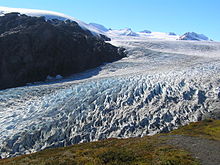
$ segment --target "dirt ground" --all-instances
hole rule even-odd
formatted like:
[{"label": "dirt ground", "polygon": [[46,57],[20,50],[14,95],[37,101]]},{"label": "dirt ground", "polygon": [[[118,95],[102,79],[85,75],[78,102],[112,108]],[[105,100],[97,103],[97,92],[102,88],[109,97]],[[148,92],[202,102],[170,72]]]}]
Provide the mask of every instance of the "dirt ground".
[{"label": "dirt ground", "polygon": [[168,144],[176,146],[186,150],[192,153],[192,155],[200,161],[202,165],[220,165],[220,142],[218,141],[211,140],[194,137],[179,135],[170,135],[167,137],[173,137],[168,140]]}]

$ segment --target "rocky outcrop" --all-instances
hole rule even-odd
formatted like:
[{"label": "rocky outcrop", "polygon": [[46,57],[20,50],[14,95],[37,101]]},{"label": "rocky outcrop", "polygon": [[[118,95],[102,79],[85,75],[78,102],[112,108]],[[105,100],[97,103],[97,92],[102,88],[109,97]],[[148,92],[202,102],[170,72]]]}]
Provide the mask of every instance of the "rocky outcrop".
[{"label": "rocky outcrop", "polygon": [[49,20],[45,20],[44,17],[31,17],[17,13],[10,13],[0,17],[0,89],[2,89],[24,85],[27,83],[45,80],[48,75],[53,76],[60,75],[65,76],[91,68],[98,66],[105,62],[110,62],[121,59],[125,56],[123,48],[122,50],[105,42],[108,38],[102,35],[98,37],[93,35],[90,31],[82,29],[76,22],[70,21]]},{"label": "rocky outcrop", "polygon": [[142,31],[140,32],[142,33],[146,33],[148,34],[153,33],[149,30],[144,30]]},{"label": "rocky outcrop", "polygon": [[174,36],[175,36],[177,35],[173,32],[169,32],[169,35]]}]

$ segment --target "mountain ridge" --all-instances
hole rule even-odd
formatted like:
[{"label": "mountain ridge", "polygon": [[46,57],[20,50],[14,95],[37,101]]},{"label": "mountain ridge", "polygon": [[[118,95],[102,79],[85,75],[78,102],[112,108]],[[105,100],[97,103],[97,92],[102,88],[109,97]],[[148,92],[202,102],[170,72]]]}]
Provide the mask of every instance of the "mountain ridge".
[{"label": "mountain ridge", "polygon": [[94,36],[90,31],[82,29],[76,22],[55,20],[56,19],[48,20],[46,21],[44,17],[32,17],[15,13],[9,13],[0,17],[0,61],[1,65],[0,70],[0,76],[1,80],[0,85],[0,89],[20,86],[38,81],[45,81],[48,76],[55,76],[57,75],[68,76],[72,74],[96,67],[104,63],[114,61],[125,57],[122,50],[104,41],[109,39],[103,35],[98,37]]},{"label": "mountain ridge", "polygon": [[[160,32],[149,33],[152,31],[147,30],[139,32],[135,32],[128,28],[117,30],[108,29],[102,25],[97,23],[92,23],[88,24],[75,18],[61,13],[43,10],[29,9],[16,8],[0,7],[0,13],[5,14],[3,13],[17,12],[31,16],[39,16],[37,17],[43,16],[47,18],[45,19],[58,19],[64,21],[69,19],[70,20],[77,22],[83,29],[87,29],[92,32],[93,35],[99,36],[100,34],[105,35],[111,38],[111,37],[115,38],[116,37],[124,36],[131,37],[136,37],[141,39],[154,38],[162,39],[183,40],[189,40],[206,41],[210,41],[209,38],[204,35],[195,33],[196,32],[188,32],[182,35],[176,35],[178,36],[174,37],[175,35],[172,35],[173,37],[170,37],[169,33],[158,33]],[[149,35],[143,35],[144,33]]]}]

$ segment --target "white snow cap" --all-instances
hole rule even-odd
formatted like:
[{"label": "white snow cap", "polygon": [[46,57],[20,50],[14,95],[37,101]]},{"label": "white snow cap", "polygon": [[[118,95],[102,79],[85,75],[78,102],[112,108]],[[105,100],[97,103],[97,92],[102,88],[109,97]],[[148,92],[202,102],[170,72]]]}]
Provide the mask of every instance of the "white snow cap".
[{"label": "white snow cap", "polygon": [[144,31],[140,31],[140,33],[153,33],[149,30],[142,30]]},{"label": "white snow cap", "polygon": [[100,34],[99,33],[96,29],[89,25],[75,18],[61,13],[50,11],[43,10],[31,9],[17,8],[1,7],[0,5],[0,15],[3,16],[5,14],[13,12],[19,12],[17,13],[24,14],[30,16],[39,17],[43,16],[47,19],[54,19],[63,20],[61,21],[69,20],[77,22],[81,28],[85,29],[83,30],[88,30],[92,32],[92,34],[96,35]]},{"label": "white snow cap", "polygon": [[102,32],[106,32],[110,29],[108,29],[104,26],[100,24],[94,23],[89,23],[89,25],[95,27],[93,28],[98,28],[96,29]]},{"label": "white snow cap", "polygon": [[126,29],[114,30],[110,30],[109,33],[110,35],[113,34],[120,36],[133,36],[138,37],[139,35],[137,33],[133,32],[131,28],[124,28]]},{"label": "white snow cap", "polygon": [[194,32],[188,32],[183,35],[179,37],[181,38],[178,39],[183,40],[192,40],[203,41],[207,41],[210,39],[208,37],[203,34],[198,34]]}]

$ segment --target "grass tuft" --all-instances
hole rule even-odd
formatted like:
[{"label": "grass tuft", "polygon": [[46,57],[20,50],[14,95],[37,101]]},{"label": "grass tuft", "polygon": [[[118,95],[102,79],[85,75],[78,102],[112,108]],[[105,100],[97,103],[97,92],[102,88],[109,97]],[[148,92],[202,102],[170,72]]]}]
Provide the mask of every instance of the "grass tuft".
[{"label": "grass tuft", "polygon": [[186,126],[184,126],[178,129],[171,132],[170,134],[177,134],[179,135],[194,136],[209,139],[213,140],[217,140],[220,141],[220,120],[206,119],[206,120],[199,122],[192,123]]}]

